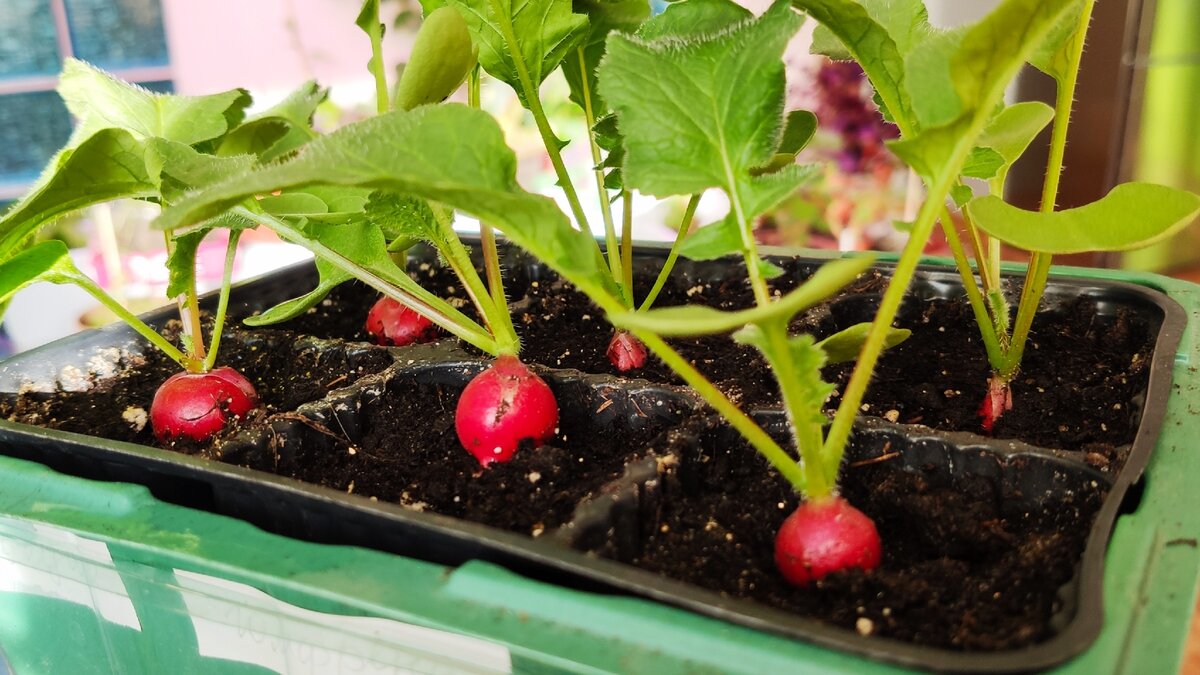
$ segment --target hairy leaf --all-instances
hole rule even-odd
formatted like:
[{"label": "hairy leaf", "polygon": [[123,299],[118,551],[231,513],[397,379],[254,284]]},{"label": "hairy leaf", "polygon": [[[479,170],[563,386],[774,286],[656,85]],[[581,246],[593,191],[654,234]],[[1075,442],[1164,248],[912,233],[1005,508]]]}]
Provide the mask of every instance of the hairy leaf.
[{"label": "hairy leaf", "polygon": [[525,70],[530,80],[529,85],[536,89],[587,36],[588,17],[573,13],[571,0],[423,0],[422,4],[427,14],[438,6],[451,5],[458,9],[468,24],[474,43],[479,48],[479,63],[488,73],[513,87],[523,104],[528,107],[527,96],[535,92],[526,90],[520,71]]},{"label": "hairy leaf", "polygon": [[652,42],[616,33],[609,38],[608,54],[600,67],[601,92],[617,112],[626,141],[625,184],[655,197],[695,193],[716,186],[732,193],[754,167],[768,163],[778,145],[783,104],[784,76],[780,54],[803,20],[781,1],[761,17],[739,23],[724,32],[685,42],[666,41]]},{"label": "hairy leaf", "polygon": [[76,148],[65,150],[48,169],[44,179],[0,218],[0,260],[7,257],[41,227],[64,215],[90,205],[122,197],[145,198],[157,195],[157,180],[147,172],[145,164],[145,146],[128,132],[120,129],[105,129],[88,138]]},{"label": "hairy leaf", "polygon": [[310,221],[332,224],[339,224],[362,218],[370,190],[350,187],[311,185],[301,190],[293,189],[285,191],[278,195],[267,196],[258,200],[258,206],[264,211],[280,218],[304,218]]},{"label": "hairy leaf", "polygon": [[644,312],[630,311],[608,317],[615,327],[633,330],[644,330],[667,337],[692,336],[725,333],[746,325],[776,320],[789,320],[797,313],[831,296],[868,268],[875,261],[870,255],[832,261],[824,265],[810,278],[794,290],[764,306],[733,312],[723,311],[700,305],[690,305],[652,309]]},{"label": "hairy leaf", "polygon": [[327,97],[329,90],[321,88],[314,81],[309,81],[290,94],[276,105],[251,117],[220,139],[216,154],[224,156],[249,154],[257,156],[260,162],[271,161],[295,151],[317,135],[311,128],[312,118],[317,108]]},{"label": "hairy leaf", "polygon": [[318,284],[313,290],[299,297],[281,303],[259,314],[245,318],[242,322],[249,326],[265,326],[290,320],[302,315],[322,301],[337,286],[353,278],[350,274],[334,266],[321,258],[317,258],[315,262],[319,277]]},{"label": "hairy leaf", "polygon": [[995,177],[1005,164],[1004,159],[997,151],[989,147],[974,147],[960,173],[966,177],[982,179],[989,179]]},{"label": "hairy leaf", "polygon": [[1200,211],[1200,196],[1179,189],[1147,183],[1128,183],[1119,185],[1098,201],[1081,207],[1050,213],[1026,211],[1010,205],[994,195],[972,201],[967,207],[967,212],[978,227],[1002,241],[1026,250],[1052,254],[1063,254],[1096,251],[1120,251],[1145,246],[1168,237],[1194,221]]},{"label": "hairy leaf", "polygon": [[247,155],[221,157],[200,153],[187,145],[167,140],[155,138],[146,141],[147,151],[145,155],[146,171],[157,180],[159,197],[163,203],[170,203],[179,199],[190,190],[200,188],[248,172],[255,164],[254,156]]},{"label": "hairy leaf", "polygon": [[702,261],[716,259],[740,251],[742,247],[741,229],[735,218],[731,215],[719,221],[699,228],[684,240],[679,249],[679,254],[689,259]]},{"label": "hairy leaf", "polygon": [[[813,51],[826,54],[832,58],[852,58],[860,64],[879,96],[882,111],[901,125],[902,131],[907,131],[910,120],[914,119],[912,104],[905,87],[905,65],[904,54],[886,25],[872,16],[864,5],[854,0],[791,0],[796,7],[806,12],[821,24],[821,28],[814,36]],[[921,0],[898,0],[910,7],[908,11],[914,15]],[[900,16],[899,8],[892,16]],[[836,40],[829,39],[830,33]]]},{"label": "hairy leaf", "polygon": [[823,405],[837,387],[822,380],[821,369],[826,363],[826,354],[815,342],[811,335],[805,334],[787,337],[782,342],[782,347],[788,351],[785,355],[770,337],[767,330],[757,325],[750,324],[733,334],[734,341],[756,347],[763,355],[775,373],[784,372],[780,364],[789,364],[788,371],[794,374],[793,390],[803,398],[789,402],[789,410],[793,417],[792,424],[826,424],[827,420],[822,412]]},{"label": "hairy leaf", "polygon": [[637,36],[645,40],[658,40],[664,38],[677,38],[697,37],[721,31],[738,22],[751,18],[753,13],[731,0],[687,0],[670,4],[662,13],[646,21],[637,31]]},{"label": "hairy leaf", "polygon": [[959,118],[968,102],[964,103],[957,93],[950,64],[963,42],[967,27],[960,27],[953,30],[932,32],[905,56],[905,84],[915,117],[916,124],[910,126],[917,129],[936,127],[950,123]]},{"label": "hairy leaf", "polygon": [[975,151],[990,151],[995,153],[998,158],[998,164],[991,174],[981,170],[976,174],[969,174],[964,170],[964,175],[973,175],[978,178],[998,180],[998,185],[1002,187],[1012,165],[1021,157],[1037,135],[1051,122],[1054,116],[1054,109],[1042,102],[1028,101],[1007,106],[993,117],[978,142],[978,146]]},{"label": "hairy leaf", "polygon": [[768,173],[774,173],[795,163],[797,154],[806,146],[815,134],[818,123],[816,116],[811,112],[802,110],[796,110],[788,113],[783,134],[779,146],[771,160],[765,166],[751,168],[751,174],[756,176]]},{"label": "hairy leaf", "polygon": [[425,200],[410,196],[384,191],[375,191],[371,196],[365,208],[365,217],[381,229],[388,241],[402,237],[431,242],[441,251],[445,233],[438,221],[437,215]]},{"label": "hairy leaf", "polygon": [[1081,25],[1080,12],[1072,12],[1063,16],[1045,38],[1030,58],[1030,64],[1054,78],[1060,85],[1076,71],[1075,55],[1080,51],[1080,41],[1084,39],[1086,32],[1086,25]]},{"label": "hairy leaf", "polygon": [[956,206],[960,208],[964,206],[974,197],[974,193],[970,186],[960,183],[952,186],[950,192],[950,196]]},{"label": "hairy leaf", "polygon": [[168,286],[166,292],[167,297],[173,298],[195,291],[196,277],[196,257],[199,246],[210,230],[201,230],[192,232],[175,238],[172,243],[172,249],[165,264],[168,270]]},{"label": "hairy leaf", "polygon": [[177,228],[203,220],[250,197],[282,189],[324,184],[389,190],[427,199],[462,211],[499,228],[508,237],[578,285],[603,293],[611,290],[606,275],[601,274],[589,234],[574,229],[551,199],[526,193],[515,181],[516,158],[505,144],[502,131],[488,114],[456,104],[443,104],[377,116],[343,128],[314,141],[298,156],[193,195],[160,214],[158,227]]},{"label": "hairy leaf", "polygon": [[35,282],[46,282],[58,284],[69,283],[78,283],[80,279],[87,281],[83,274],[77,269],[71,259],[66,245],[58,240],[50,240],[37,244],[0,264],[0,303],[5,303],[20,290]]},{"label": "hairy leaf", "polygon": [[[962,111],[953,122],[920,131],[903,139],[889,143],[889,148],[928,181],[932,182],[936,173],[952,159],[964,141],[976,141],[969,133],[977,128],[981,134],[1002,98],[1005,88],[1028,58],[1038,43],[1062,16],[1078,5],[1079,0],[1005,0],[981,21],[963,29],[961,40],[946,64],[955,91],[941,93],[944,97],[956,96]],[[938,80],[937,76],[929,75],[928,80]]]},{"label": "hairy leaf", "polygon": [[250,101],[250,95],[241,88],[217,94],[197,97],[155,93],[122,81],[81,61],[67,58],[57,90],[78,122],[68,146],[75,146],[101,129],[114,128],[127,130],[138,139],[159,138],[189,145],[219,137],[239,124]]}]

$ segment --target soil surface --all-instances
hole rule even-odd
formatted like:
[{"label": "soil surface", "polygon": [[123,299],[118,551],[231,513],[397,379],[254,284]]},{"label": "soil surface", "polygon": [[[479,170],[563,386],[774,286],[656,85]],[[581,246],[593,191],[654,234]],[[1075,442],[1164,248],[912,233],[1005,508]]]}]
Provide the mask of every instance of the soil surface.
[{"label": "soil surface", "polygon": [[[1098,468],[1117,468],[1123,463],[1122,447],[1132,442],[1141,416],[1141,398],[1146,388],[1153,345],[1148,321],[1122,308],[1098,312],[1096,300],[1083,297],[1054,303],[1037,315],[1027,347],[1023,369],[1013,383],[1014,408],[1000,419],[991,436],[1020,440],[1037,446],[1084,451]],[[968,303],[927,286],[906,298],[895,325],[914,331],[910,339],[882,356],[864,402],[863,414],[943,430],[983,433],[977,411],[985,395],[990,368]],[[637,372],[619,373],[605,355],[612,332],[602,313],[586,298],[548,271],[533,277],[520,265],[513,265],[509,288],[525,295],[514,295],[511,305],[522,342],[523,361],[599,374],[611,374],[663,383],[683,383],[670,369],[653,357]],[[726,334],[668,341],[733,400],[746,408],[779,406],[778,388],[763,358],[755,348],[734,343]],[[373,290],[356,282],[342,285],[309,313],[280,327],[303,334],[365,341],[361,319],[378,296]],[[865,275],[826,303],[798,315],[792,324],[793,332],[808,331],[820,338],[871,318],[887,282],[880,275]],[[659,307],[696,303],[726,310],[744,309],[755,302],[740,266],[732,265],[727,278],[703,280],[687,263],[678,267],[656,302]],[[450,271],[436,263],[422,263],[411,271],[415,279],[475,315]],[[781,265],[785,273],[768,282],[773,295],[787,293],[812,272],[811,264],[790,260]],[[829,409],[835,408],[853,364],[827,366],[824,377],[839,386],[829,400]],[[635,279],[639,289],[649,289],[657,271],[652,265]]]},{"label": "soil surface", "polygon": [[[997,438],[1014,439],[1044,447],[1086,451],[1101,468],[1122,462],[1119,447],[1133,442],[1141,412],[1139,400],[1146,388],[1153,345],[1146,321],[1120,308],[1115,315],[1097,315],[1095,301],[1083,296],[1040,313],[1035,321],[1022,370],[1013,383],[1014,409],[1001,418],[992,434]],[[977,411],[985,395],[990,368],[968,304],[958,299],[908,297],[895,325],[914,331],[907,341],[883,354],[866,396],[863,413],[909,424],[920,424],[941,430],[982,432]],[[557,367],[616,374],[605,355],[611,330],[585,297],[557,282],[532,285],[526,299],[516,305],[525,359]],[[736,344],[726,335],[668,341],[731,398],[745,407],[779,406],[778,388],[762,356],[752,347]],[[829,302],[796,317],[792,331],[808,330],[819,338],[871,319],[886,280],[866,276]],[[661,298],[660,307],[689,301],[723,309],[741,309],[753,301],[743,281],[730,280],[674,287]],[[634,376],[657,382],[681,383],[660,361],[652,360]],[[826,366],[825,379],[839,385],[828,405],[833,410],[853,364]],[[786,292],[792,284],[775,281],[777,292]]]},{"label": "soil surface", "polygon": [[[334,423],[323,425],[298,423],[285,442],[223,456],[221,460],[271,472],[377,500],[398,503],[417,510],[427,510],[536,536],[569,520],[579,502],[601,486],[623,474],[625,461],[647,452],[655,440],[680,413],[672,404],[660,400],[653,406],[626,399],[608,403],[604,391],[579,386],[555,388],[560,407],[560,423],[555,437],[543,447],[522,446],[510,462],[492,464],[485,470],[462,448],[454,429],[454,412],[458,397],[470,376],[462,375],[457,383],[434,382],[419,375],[401,374],[390,381],[383,396],[366,398],[358,415],[361,438],[352,441]],[[603,405],[608,413],[601,424],[594,413]]]},{"label": "soil surface", "polygon": [[[263,405],[240,421],[229,426],[220,436],[226,437],[272,413],[292,410],[304,403],[324,397],[329,391],[351,384],[363,375],[381,371],[392,363],[392,357],[383,349],[344,346],[311,340],[300,340],[296,334],[285,331],[246,333],[233,329],[228,331],[222,341],[218,366],[231,366],[247,377],[255,387]],[[148,414],[155,392],[166,379],[180,370],[180,366],[156,349],[147,347],[144,354],[130,358],[119,375],[98,380],[94,388],[84,391],[6,395],[0,398],[0,417],[13,421],[148,445],[158,445],[148,422]],[[192,454],[211,443],[198,444],[189,440],[179,440],[168,447]],[[178,323],[172,323],[164,333],[171,337],[178,336]]]},{"label": "soil surface", "polygon": [[875,521],[882,539],[884,556],[880,567],[867,573],[860,570],[833,574],[808,588],[791,587],[776,571],[773,560],[774,533],[798,503],[782,479],[743,443],[714,442],[710,435],[702,450],[678,450],[679,465],[663,482],[663,496],[642,526],[644,548],[632,564],[736,598],[743,598],[835,624],[865,634],[886,636],[921,644],[963,650],[1003,650],[1034,644],[1053,635],[1052,618],[1060,608],[1059,588],[1071,579],[1086,543],[1087,532],[1103,498],[1103,490],[1065,490],[1039,507],[1023,508],[992,479],[976,476],[948,477],[944,467],[927,466],[917,471],[905,471],[894,461],[852,463],[843,473],[842,494]]}]

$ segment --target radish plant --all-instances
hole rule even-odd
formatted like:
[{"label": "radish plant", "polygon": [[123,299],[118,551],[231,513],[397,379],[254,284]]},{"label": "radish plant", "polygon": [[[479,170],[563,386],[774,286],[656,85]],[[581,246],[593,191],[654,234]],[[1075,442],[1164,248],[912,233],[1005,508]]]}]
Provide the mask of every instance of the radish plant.
[{"label": "radish plant", "polygon": [[[930,26],[922,0],[793,0],[823,24],[814,35],[814,50],[834,58],[856,59],[875,88],[882,113],[900,129],[901,139],[888,145],[924,179],[928,193],[875,324],[889,325],[935,221],[941,222],[985,346],[992,373],[979,413],[986,432],[1013,404],[1010,384],[1017,375],[1054,254],[1125,250],[1158,241],[1190,223],[1200,211],[1200,198],[1188,192],[1148,183],[1125,183],[1090,205],[1058,212],[1055,207],[1078,71],[1094,0],[1006,1],[981,23],[947,31]],[[1027,213],[1002,200],[1007,173],[1036,135],[1053,121],[1053,127],[1040,211]],[[1018,66],[1027,61],[1056,80],[1057,96],[1054,109],[1036,101],[1004,105],[1001,94]],[[1031,252],[1014,319],[1000,279],[1000,246],[1003,242]],[[961,215],[974,257],[974,270],[946,203],[948,197],[965,206]],[[855,373],[843,404],[858,405],[868,376]],[[963,178],[986,179],[990,195],[974,199]],[[877,340],[869,340],[868,363],[878,354]]]},{"label": "radish plant", "polygon": [[[834,487],[842,448],[832,451],[822,438],[822,407],[833,388],[819,378],[824,363],[853,359],[866,331],[860,325],[819,342],[808,336],[789,336],[788,325],[796,313],[830,296],[871,264],[867,257],[831,262],[793,292],[777,297],[767,292],[765,279],[778,271],[759,256],[749,231],[754,217],[787,195],[815,171],[793,163],[796,139],[806,135],[786,120],[804,120],[803,114],[783,115],[783,48],[803,20],[785,3],[777,3],[762,18],[747,17],[743,9],[722,0],[687,1],[649,23],[658,38],[610,35],[598,79],[599,92],[609,101],[621,132],[622,184],[655,196],[694,195],[712,187],[725,191],[734,206],[721,225],[700,230],[698,249],[711,256],[740,251],[758,302],[750,309],[730,313],[704,307],[634,308],[587,228],[575,228],[551,200],[525,192],[515,181],[516,160],[494,120],[471,106],[448,104],[384,113],[311,142],[297,157],[228,180],[189,197],[161,214],[159,227],[182,230],[227,211],[261,222],[313,249],[325,263],[370,282],[390,274],[407,279],[390,260],[380,218],[295,230],[252,198],[283,190],[283,196],[319,186],[384,190],[425,205],[461,211],[500,229],[509,239],[556,270],[599,305],[613,322],[673,368],[814,504],[837,504]],[[759,347],[778,376],[799,457],[790,454],[668,345],[664,337],[733,332],[740,341]],[[515,50],[480,42],[482,64],[521,83],[531,109],[536,108],[536,83],[570,30],[583,21],[563,0],[541,0],[523,16],[549,17],[521,28],[542,38],[517,41],[513,21],[498,2],[479,9],[473,19],[497,22],[489,40],[507,35]],[[524,374],[510,371],[504,354],[478,388],[490,425],[509,438],[538,437],[528,430],[512,435],[497,411],[509,409],[488,404],[503,390],[515,391],[506,400],[531,404],[541,397],[519,393]],[[464,425],[460,418],[459,434],[481,461],[506,456],[505,444],[473,441],[480,424]],[[477,334],[447,322],[441,324],[482,348],[493,346]],[[907,334],[893,329],[886,338],[893,345]],[[462,398],[473,406],[476,382]],[[529,423],[546,418],[529,411]],[[848,513],[846,506],[821,513]],[[815,569],[824,564],[802,558]]]},{"label": "radish plant", "polygon": [[[177,299],[183,328],[181,349],[146,324],[75,267],[64,244],[55,240],[31,245],[33,234],[55,219],[90,205],[120,198],[137,199],[165,206],[181,198],[185,192],[245,170],[262,161],[288,155],[313,136],[308,120],[325,93],[308,83],[281,104],[257,116],[244,119],[250,96],[241,89],[200,97],[157,94],[120,81],[80,61],[67,60],[58,90],[78,123],[66,147],[55,156],[31,190],[0,219],[0,302],[7,302],[17,291],[37,281],[80,286],[186,371],[169,379],[155,397],[150,412],[155,434],[164,442],[180,436],[202,441],[221,429],[230,417],[240,417],[258,404],[252,384],[229,367],[216,368],[238,235],[250,223],[228,216],[185,232],[164,230],[169,275],[168,296]],[[196,251],[204,237],[218,226],[229,230],[224,272],[212,333],[206,336],[201,325],[195,270]]]}]

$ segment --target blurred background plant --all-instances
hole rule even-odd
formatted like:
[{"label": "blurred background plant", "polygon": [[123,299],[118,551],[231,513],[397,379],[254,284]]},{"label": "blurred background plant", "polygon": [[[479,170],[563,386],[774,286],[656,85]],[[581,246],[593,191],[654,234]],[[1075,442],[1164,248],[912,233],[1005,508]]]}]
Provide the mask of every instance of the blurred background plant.
[{"label": "blurred background plant", "polygon": [[792,96],[815,113],[819,124],[815,138],[800,157],[800,161],[821,163],[826,167],[822,179],[796,193],[762,218],[757,231],[759,240],[768,244],[851,250],[898,250],[905,239],[894,225],[904,213],[908,170],[887,150],[885,142],[898,136],[897,128],[883,119],[872,99],[872,91],[860,67],[855,62],[837,62],[822,58],[814,64],[802,69],[791,83]]}]

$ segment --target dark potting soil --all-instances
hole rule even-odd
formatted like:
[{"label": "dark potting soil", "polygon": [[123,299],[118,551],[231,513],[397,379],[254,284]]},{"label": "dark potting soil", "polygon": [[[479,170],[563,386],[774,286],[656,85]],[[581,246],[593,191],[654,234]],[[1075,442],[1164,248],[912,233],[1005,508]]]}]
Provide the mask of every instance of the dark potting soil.
[{"label": "dark potting soil", "polygon": [[835,573],[807,588],[792,587],[777,573],[773,559],[774,533],[798,504],[792,490],[751,449],[739,443],[707,444],[704,452],[678,453],[679,464],[663,482],[663,495],[656,512],[641,526],[645,535],[641,554],[629,561],[643,568],[735,598],[742,598],[815,618],[865,634],[891,637],[920,644],[970,651],[1012,649],[1036,643],[1053,635],[1053,616],[1060,608],[1059,588],[1071,579],[1085,546],[1090,525],[1103,500],[1102,489],[1065,491],[1038,510],[1023,510],[990,479],[979,476],[951,478],[934,466],[910,473],[888,461],[852,464],[842,473],[842,495],[874,520],[882,537],[883,561],[877,570]]},{"label": "dark potting soil", "polygon": [[403,373],[389,381],[385,395],[363,400],[360,414],[362,439],[352,444],[340,430],[300,421],[299,432],[283,443],[224,456],[219,459],[386,502],[393,502],[421,511],[427,510],[536,536],[569,520],[577,504],[592,492],[621,475],[626,461],[647,451],[666,426],[666,417],[654,418],[634,429],[627,416],[615,415],[613,424],[598,424],[595,409],[604,405],[603,398],[576,398],[573,392],[556,391],[560,407],[559,429],[554,438],[541,448],[522,446],[510,462],[493,464],[485,469],[459,444],[454,425],[455,406],[466,379],[455,385],[428,383]]},{"label": "dark potting soil", "polygon": [[[1085,451],[1100,468],[1121,464],[1120,447],[1133,441],[1141,413],[1136,401],[1146,389],[1152,345],[1146,323],[1121,311],[1115,316],[1098,316],[1093,300],[1081,298],[1038,315],[1027,347],[1023,370],[1013,384],[1014,409],[1001,418],[992,435],[1047,447]],[[909,424],[922,424],[936,429],[982,433],[977,411],[986,391],[989,366],[968,304],[958,299],[908,297],[896,325],[914,331],[909,340],[883,354],[866,396],[863,413]],[[558,282],[532,284],[524,301],[514,304],[525,359],[554,367],[576,368],[585,372],[618,374],[604,354],[612,333],[600,312],[581,294]],[[778,387],[759,352],[721,335],[668,341],[733,400],[749,408],[779,405]],[[885,280],[866,276],[826,304],[803,313],[792,323],[793,331],[810,330],[819,338],[871,318]],[[745,308],[753,301],[745,283],[732,280],[670,287],[659,306],[688,301],[725,309]],[[625,375],[657,382],[682,383],[667,367],[652,357],[645,368]],[[824,377],[839,386],[828,404],[834,408],[853,364],[827,366]]]},{"label": "dark potting soil", "polygon": [[[245,333],[228,329],[222,343],[217,366],[231,366],[247,377],[256,388],[263,405],[239,423],[231,424],[220,436],[225,437],[270,413],[293,410],[303,403],[324,397],[330,390],[346,386],[364,375],[381,371],[393,362],[386,350],[370,348],[349,350],[318,341],[299,341],[296,335],[285,331]],[[180,371],[180,366],[157,350],[147,347],[142,354],[125,358],[116,376],[97,380],[87,391],[30,392],[0,397],[0,417],[13,421],[147,445],[158,445],[148,421],[150,405],[159,386],[169,377]],[[210,445],[181,440],[170,444],[171,449],[192,453]],[[178,322],[172,322],[164,333],[171,337],[178,337]]]}]

